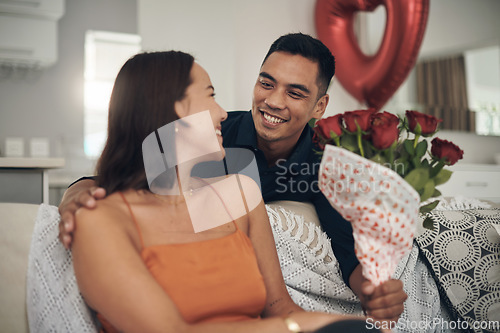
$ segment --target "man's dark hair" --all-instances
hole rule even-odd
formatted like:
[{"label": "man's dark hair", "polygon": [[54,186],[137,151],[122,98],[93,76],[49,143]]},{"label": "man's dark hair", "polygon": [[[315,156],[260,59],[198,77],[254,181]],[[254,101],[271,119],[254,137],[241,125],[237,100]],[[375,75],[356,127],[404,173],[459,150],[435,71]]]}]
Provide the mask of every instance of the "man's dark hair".
[{"label": "man's dark hair", "polygon": [[264,59],[262,65],[273,52],[285,52],[294,55],[300,55],[318,64],[318,79],[319,94],[318,98],[326,93],[332,78],[335,72],[335,58],[327,47],[319,40],[305,34],[299,33],[291,33],[280,37],[272,44]]}]

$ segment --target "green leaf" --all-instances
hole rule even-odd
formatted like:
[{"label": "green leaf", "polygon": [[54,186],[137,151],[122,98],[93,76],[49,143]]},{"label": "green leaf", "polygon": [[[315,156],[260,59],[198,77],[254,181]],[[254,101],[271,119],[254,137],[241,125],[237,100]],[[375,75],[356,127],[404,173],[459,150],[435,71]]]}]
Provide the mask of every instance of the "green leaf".
[{"label": "green leaf", "polygon": [[400,156],[393,162],[398,163],[403,163],[407,162],[407,156]]},{"label": "green leaf", "polygon": [[382,164],[386,163],[386,160],[379,154],[377,154],[372,157],[369,159],[377,163]]},{"label": "green leaf", "polygon": [[312,117],[308,123],[308,125],[312,128],[314,128],[315,124],[317,120],[318,119],[313,118]]},{"label": "green leaf", "polygon": [[428,217],[427,216],[423,222],[423,227],[429,230],[434,230],[434,224],[432,218]]},{"label": "green leaf", "polygon": [[441,196],[441,192],[438,190],[436,188],[432,196],[433,197],[437,197]]},{"label": "green leaf", "polygon": [[408,183],[418,191],[418,190],[423,189],[429,179],[429,174],[427,169],[420,168],[410,171],[404,178]]},{"label": "green leaf", "polygon": [[445,169],[443,169],[435,176],[434,181],[437,187],[437,185],[440,185],[446,183],[450,178],[452,174],[452,171]]},{"label": "green leaf", "polygon": [[349,151],[356,152],[358,151],[357,140],[356,135],[348,134],[346,133],[341,137],[340,142],[342,147],[349,150]]},{"label": "green leaf", "polygon": [[409,162],[403,159],[399,159],[394,162],[393,167],[392,169],[397,172],[400,176],[404,178],[408,172],[410,166]]},{"label": "green leaf", "polygon": [[417,122],[417,123],[414,129],[414,133],[417,135],[420,135],[422,131],[422,129],[420,123]]},{"label": "green leaf", "polygon": [[413,157],[411,161],[415,169],[416,168],[420,168],[421,166],[421,162],[419,157],[415,156],[416,157]]},{"label": "green leaf", "polygon": [[427,140],[421,140],[417,145],[415,149],[415,156],[419,158],[419,159],[423,157],[426,154],[428,145]]},{"label": "green leaf", "polygon": [[431,179],[429,179],[425,184],[423,190],[423,191],[420,197],[421,198],[421,202],[423,202],[430,198],[433,194],[435,190],[435,184],[433,180]]},{"label": "green leaf", "polygon": [[414,140],[405,140],[404,143],[404,147],[406,152],[411,156],[415,155],[414,154]]},{"label": "green leaf", "polygon": [[407,149],[401,149],[401,146],[397,148],[397,153],[399,154],[398,158],[404,158],[406,161],[410,155],[409,154],[406,150]]},{"label": "green leaf", "polygon": [[333,139],[339,136],[332,130],[330,130],[329,134],[331,139]]},{"label": "green leaf", "polygon": [[439,204],[439,200],[436,200],[430,203],[420,207],[420,213],[425,214],[423,213],[427,213],[431,211]]},{"label": "green leaf", "polygon": [[430,172],[430,176],[431,178],[435,178],[440,172],[443,169],[444,165],[445,165],[443,160],[440,160],[436,165],[431,168]]},{"label": "green leaf", "polygon": [[362,145],[364,150],[365,156],[365,158],[370,159],[377,153],[374,149],[372,145],[367,141],[366,140],[362,140]]}]

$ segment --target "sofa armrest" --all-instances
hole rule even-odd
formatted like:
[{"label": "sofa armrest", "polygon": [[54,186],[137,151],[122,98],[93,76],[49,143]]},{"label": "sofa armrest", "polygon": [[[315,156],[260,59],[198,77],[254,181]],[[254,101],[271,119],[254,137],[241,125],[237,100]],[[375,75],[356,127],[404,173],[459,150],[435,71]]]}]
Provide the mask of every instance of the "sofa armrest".
[{"label": "sofa armrest", "polygon": [[29,332],[28,328],[26,306],[26,274],[31,237],[37,212],[39,206],[34,204],[12,203],[0,203],[0,251],[2,259],[0,263],[0,321],[3,332]]}]

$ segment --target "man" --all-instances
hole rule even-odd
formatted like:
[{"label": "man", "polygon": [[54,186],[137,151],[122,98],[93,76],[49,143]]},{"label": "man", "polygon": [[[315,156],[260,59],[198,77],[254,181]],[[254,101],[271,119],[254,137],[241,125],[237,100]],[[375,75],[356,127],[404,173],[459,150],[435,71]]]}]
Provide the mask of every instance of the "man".
[{"label": "man", "polygon": [[[320,160],[313,150],[312,131],[308,124],[311,119],[321,119],[329,102],[327,90],[335,70],[334,58],[326,46],[318,40],[306,35],[298,33],[285,35],[277,39],[272,45],[264,60],[255,86],[251,111],[229,112],[228,119],[221,125],[225,147],[247,148],[254,151],[259,171],[264,201],[287,200],[313,203],[323,228],[332,240],[332,245],[336,257],[339,262],[344,280],[358,296],[367,314],[376,319],[396,321],[404,309],[403,304],[406,298],[401,281],[391,280],[377,287],[368,282],[361,274],[361,268],[354,254],[354,244],[350,223],[344,220],[330,205],[317,186],[317,173]],[[74,213],[78,207],[84,205],[91,208],[95,205],[95,200],[105,196],[104,190],[95,188],[92,180],[85,179],[68,188],[59,208],[63,221],[60,226],[63,244],[68,247],[71,241],[71,233],[74,228]]]}]

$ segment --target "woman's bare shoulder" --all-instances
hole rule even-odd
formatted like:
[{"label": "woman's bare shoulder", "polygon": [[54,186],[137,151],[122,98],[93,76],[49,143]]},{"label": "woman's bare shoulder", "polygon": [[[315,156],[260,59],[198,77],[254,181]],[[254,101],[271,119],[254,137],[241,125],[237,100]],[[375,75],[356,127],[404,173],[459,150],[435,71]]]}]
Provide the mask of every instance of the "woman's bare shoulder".
[{"label": "woman's bare shoulder", "polygon": [[97,201],[95,207],[91,209],[83,207],[77,210],[75,215],[77,222],[79,228],[88,226],[111,227],[123,220],[129,218],[125,205],[118,193],[113,193],[105,198]]}]

